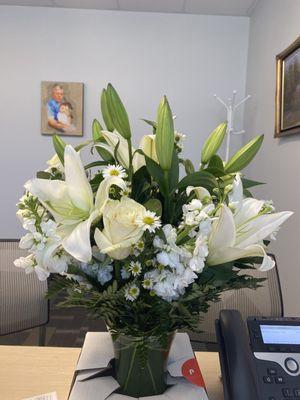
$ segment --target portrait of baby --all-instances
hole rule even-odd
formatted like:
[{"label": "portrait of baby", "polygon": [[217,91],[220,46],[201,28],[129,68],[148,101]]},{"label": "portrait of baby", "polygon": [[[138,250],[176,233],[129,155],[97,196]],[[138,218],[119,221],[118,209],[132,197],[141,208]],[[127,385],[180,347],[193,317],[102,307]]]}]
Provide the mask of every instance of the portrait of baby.
[{"label": "portrait of baby", "polygon": [[41,89],[42,102],[41,113],[41,126],[42,134],[52,135],[54,134],[70,136],[83,136],[83,83],[59,82],[42,82]]}]

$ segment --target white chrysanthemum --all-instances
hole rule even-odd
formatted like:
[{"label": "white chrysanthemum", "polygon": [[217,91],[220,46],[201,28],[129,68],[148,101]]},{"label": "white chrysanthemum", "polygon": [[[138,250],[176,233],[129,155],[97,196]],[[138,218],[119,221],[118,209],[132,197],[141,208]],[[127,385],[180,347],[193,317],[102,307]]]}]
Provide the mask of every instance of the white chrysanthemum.
[{"label": "white chrysanthemum", "polygon": [[135,285],[131,285],[125,289],[125,296],[126,300],[128,300],[132,301],[136,300],[139,295],[140,291],[140,289]]},{"label": "white chrysanthemum", "polygon": [[136,276],[140,275],[142,269],[141,267],[141,263],[138,261],[132,261],[131,260],[129,269],[132,274],[132,275],[136,277]]},{"label": "white chrysanthemum", "polygon": [[102,170],[103,177],[106,179],[106,178],[117,177],[122,179],[126,178],[126,172],[124,168],[122,166],[118,165],[108,165],[107,167]]},{"label": "white chrysanthemum", "polygon": [[147,230],[152,233],[156,231],[155,230],[161,226],[161,222],[159,217],[153,212],[149,211],[147,211],[142,215],[144,216],[139,217],[136,222],[138,226],[142,228],[145,232]]}]

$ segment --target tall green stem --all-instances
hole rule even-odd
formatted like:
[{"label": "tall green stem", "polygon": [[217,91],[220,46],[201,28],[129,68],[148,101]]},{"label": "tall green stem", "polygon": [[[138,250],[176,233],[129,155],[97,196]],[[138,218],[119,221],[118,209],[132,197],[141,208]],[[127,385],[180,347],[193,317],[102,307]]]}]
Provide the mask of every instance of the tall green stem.
[{"label": "tall green stem", "polygon": [[166,195],[164,198],[164,210],[165,222],[171,223],[173,221],[169,220],[171,219],[171,211],[170,202],[169,183],[169,172],[165,170],[164,173],[164,178],[166,190]]},{"label": "tall green stem", "polygon": [[131,138],[127,139],[129,154],[129,161],[128,174],[128,178],[129,182],[132,182],[133,171],[133,167],[132,162],[133,161],[132,146]]}]

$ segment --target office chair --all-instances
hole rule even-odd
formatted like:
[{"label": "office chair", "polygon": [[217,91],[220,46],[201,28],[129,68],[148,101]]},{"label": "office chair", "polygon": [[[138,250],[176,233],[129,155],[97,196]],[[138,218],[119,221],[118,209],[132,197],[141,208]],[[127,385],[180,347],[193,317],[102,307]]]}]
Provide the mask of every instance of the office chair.
[{"label": "office chair", "polygon": [[39,345],[45,345],[45,326],[49,319],[49,307],[48,300],[44,299],[48,287],[46,281],[40,282],[35,273],[26,274],[23,269],[14,266],[13,261],[19,257],[28,255],[27,251],[19,249],[19,239],[0,239],[0,335],[5,335],[39,327]]},{"label": "office chair", "polygon": [[252,270],[245,272],[249,275],[261,278],[268,278],[262,283],[262,287],[256,290],[246,289],[233,290],[222,293],[220,302],[212,303],[207,313],[201,315],[201,322],[198,324],[202,332],[200,333],[189,332],[190,337],[194,350],[217,350],[217,341],[215,331],[215,321],[219,316],[219,312],[223,309],[236,309],[240,311],[245,322],[248,316],[264,316],[283,317],[283,305],[281,289],[277,265],[275,257],[271,255],[275,261],[275,268],[266,272],[262,272],[258,270]]}]

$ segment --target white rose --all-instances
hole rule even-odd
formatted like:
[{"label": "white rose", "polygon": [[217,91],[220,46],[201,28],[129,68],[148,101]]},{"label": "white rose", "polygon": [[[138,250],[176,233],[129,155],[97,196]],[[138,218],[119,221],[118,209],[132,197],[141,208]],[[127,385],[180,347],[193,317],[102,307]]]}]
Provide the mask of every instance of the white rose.
[{"label": "white rose", "polygon": [[143,218],[143,216],[146,211],[145,207],[131,199],[124,197],[120,200],[109,200],[105,206],[103,212],[103,220],[104,228],[102,232],[97,228],[95,232],[95,240],[101,252],[110,256],[111,258],[119,260],[126,258],[130,254],[132,245],[138,242],[138,240],[143,236],[143,229],[139,227],[136,221]]}]

